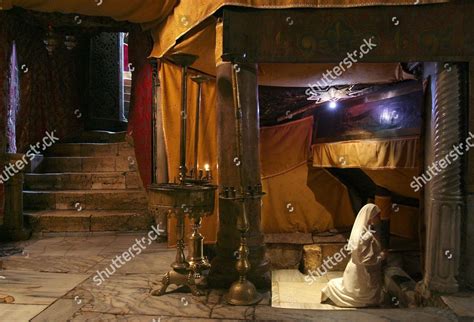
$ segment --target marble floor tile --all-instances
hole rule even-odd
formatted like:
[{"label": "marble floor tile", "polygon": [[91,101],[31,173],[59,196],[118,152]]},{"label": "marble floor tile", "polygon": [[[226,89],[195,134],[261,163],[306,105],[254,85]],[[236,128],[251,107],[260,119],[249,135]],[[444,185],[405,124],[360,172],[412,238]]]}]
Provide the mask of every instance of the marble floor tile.
[{"label": "marble floor tile", "polygon": [[31,322],[42,322],[63,321],[69,317],[73,316],[83,305],[82,301],[70,299],[59,299],[52,304],[39,314],[32,319]]},{"label": "marble floor tile", "polygon": [[60,273],[85,273],[89,271],[99,263],[104,260],[104,257],[98,256],[38,256],[27,253],[24,255],[11,256],[3,260],[3,266],[6,270],[29,271],[41,272]]},{"label": "marble floor tile", "polygon": [[[175,260],[175,249],[169,249],[166,243],[151,243],[141,254],[137,255],[98,285],[93,279],[97,271],[109,267],[113,258],[132,247],[136,240],[146,236],[147,232],[137,232],[129,234],[108,234],[84,236],[58,236],[11,244],[17,247],[24,247],[24,253],[2,258],[4,269],[0,271],[0,290],[16,298],[14,304],[0,304],[0,321],[30,321],[34,322],[51,321],[136,321],[140,322],[183,321],[235,321],[256,320],[301,321],[356,321],[452,321],[453,315],[451,310],[432,308],[406,309],[342,309],[319,303],[321,288],[332,278],[340,277],[343,272],[331,272],[317,279],[311,284],[304,280],[306,276],[295,270],[281,270],[273,272],[273,292],[262,292],[263,300],[257,305],[249,307],[239,307],[227,305],[223,297],[228,290],[210,290],[206,296],[194,297],[185,288],[169,287],[167,294],[159,297],[149,295],[152,289],[160,286],[161,276],[170,269],[170,264]],[[470,313],[469,298],[456,299],[451,304],[453,308],[465,315]],[[286,308],[277,308],[270,305],[277,302]]]},{"label": "marble floor tile", "polygon": [[72,289],[82,281],[89,275],[80,274],[48,273],[14,270],[3,270],[0,274],[6,278],[0,280],[0,288],[2,292],[10,295],[15,298],[15,304],[28,304],[49,305]]},{"label": "marble floor tile", "polygon": [[19,304],[0,304],[0,321],[23,322],[27,322],[31,319],[37,315],[42,311],[47,308],[47,305],[37,305],[29,304],[31,305]]}]

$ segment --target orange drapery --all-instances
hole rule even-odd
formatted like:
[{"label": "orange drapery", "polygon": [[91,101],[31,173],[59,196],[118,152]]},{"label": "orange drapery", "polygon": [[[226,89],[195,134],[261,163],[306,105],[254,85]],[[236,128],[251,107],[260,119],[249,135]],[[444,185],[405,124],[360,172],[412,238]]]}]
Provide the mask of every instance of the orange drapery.
[{"label": "orange drapery", "polygon": [[[151,56],[156,57],[161,57],[176,45],[177,41],[212,15],[221,8],[225,6],[234,6],[251,8],[272,9],[299,8],[340,8],[385,5],[414,5],[414,0],[300,0],[298,1],[290,0],[188,0],[181,0],[164,22],[152,30],[155,41],[155,45]],[[450,1],[449,0],[420,0],[417,4],[421,5],[424,4],[445,3]]]}]

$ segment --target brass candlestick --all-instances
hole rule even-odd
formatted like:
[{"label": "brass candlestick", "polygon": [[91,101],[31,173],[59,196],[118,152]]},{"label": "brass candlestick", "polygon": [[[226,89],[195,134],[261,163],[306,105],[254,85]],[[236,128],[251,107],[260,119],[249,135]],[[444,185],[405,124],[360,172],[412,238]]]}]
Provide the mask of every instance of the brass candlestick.
[{"label": "brass candlestick", "polygon": [[247,280],[246,276],[251,267],[250,263],[248,259],[249,251],[247,244],[246,235],[249,229],[249,225],[246,210],[245,202],[242,202],[242,214],[238,221],[238,229],[241,235],[240,242],[240,246],[238,250],[239,257],[236,263],[236,269],[239,274],[239,280],[233,283],[225,297],[226,302],[232,305],[246,306],[256,304],[262,300],[262,295],[258,293],[253,283]]},{"label": "brass candlestick", "polygon": [[[249,251],[247,244],[246,235],[249,229],[249,225],[247,213],[247,201],[253,199],[260,199],[263,194],[261,184],[251,185],[247,185],[245,179],[242,166],[239,166],[240,188],[237,192],[234,187],[224,187],[223,192],[220,197],[222,199],[232,199],[241,204],[235,204],[241,208],[240,215],[237,220],[237,228],[240,233],[240,246],[238,251],[240,255],[236,263],[236,268],[239,275],[239,280],[233,283],[224,299],[231,305],[252,305],[258,303],[263,297],[258,293],[253,283],[247,280],[246,276],[250,268],[250,263],[248,259]],[[236,154],[238,160],[242,160],[242,131],[242,110],[240,98],[239,81],[239,73],[237,68],[233,68],[232,73],[234,104],[236,118],[235,123],[235,127],[237,135]],[[244,189],[248,186],[247,190]]]},{"label": "brass candlestick", "polygon": [[[187,121],[187,69],[197,58],[197,56],[185,54],[176,54],[170,58],[182,67],[181,120],[180,147],[179,183],[164,183],[150,187],[150,204],[158,209],[176,217],[177,221],[177,236],[176,259],[171,265],[172,270],[165,274],[161,280],[162,286],[158,289],[152,291],[152,295],[163,295],[170,284],[181,285],[189,287],[193,295],[203,295],[204,293],[197,288],[195,281],[196,276],[201,275],[202,271],[211,268],[208,260],[204,257],[203,242],[204,237],[200,234],[199,230],[203,216],[212,215],[215,201],[214,195],[217,187],[209,184],[210,182],[200,174],[199,180],[191,180],[186,167],[186,143]],[[187,260],[183,252],[185,247],[184,240],[185,228],[184,221],[185,215],[194,221],[193,232],[190,238],[190,246]],[[197,149],[194,156],[197,161]],[[195,124],[198,130],[198,123]]]}]

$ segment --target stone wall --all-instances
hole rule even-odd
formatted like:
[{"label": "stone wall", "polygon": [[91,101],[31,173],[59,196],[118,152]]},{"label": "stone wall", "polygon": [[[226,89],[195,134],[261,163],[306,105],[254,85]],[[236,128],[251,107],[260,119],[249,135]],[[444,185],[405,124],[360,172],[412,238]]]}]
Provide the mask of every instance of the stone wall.
[{"label": "stone wall", "polygon": [[[67,138],[79,134],[83,126],[81,115],[82,106],[86,104],[86,99],[87,59],[89,47],[88,35],[77,34],[77,47],[69,51],[64,44],[65,38],[65,33],[58,32],[58,47],[50,57],[43,42],[45,37],[47,26],[34,25],[34,22],[22,19],[20,15],[12,12],[0,12],[0,154],[7,150],[22,153],[26,152],[31,144],[36,144],[45,136],[45,132],[56,130],[55,135],[61,139]],[[7,116],[12,102],[11,91],[12,77],[15,73],[18,84],[19,102],[16,114],[16,123],[15,132],[7,131]],[[13,44],[16,48],[16,67],[10,68]],[[3,190],[0,188],[0,217],[2,212]],[[15,137],[7,139],[7,133],[16,133]]]}]

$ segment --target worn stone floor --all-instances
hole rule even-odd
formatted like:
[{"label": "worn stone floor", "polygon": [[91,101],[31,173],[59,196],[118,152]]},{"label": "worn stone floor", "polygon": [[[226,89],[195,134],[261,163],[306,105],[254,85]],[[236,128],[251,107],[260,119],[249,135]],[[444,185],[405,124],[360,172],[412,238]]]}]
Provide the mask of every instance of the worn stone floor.
[{"label": "worn stone floor", "polygon": [[220,321],[256,320],[263,321],[402,321],[450,321],[455,319],[452,311],[435,308],[399,309],[318,310],[284,309],[271,307],[271,292],[264,293],[264,300],[257,305],[249,307],[238,307],[226,305],[223,301],[224,290],[211,290],[207,296],[194,297],[189,293],[182,293],[175,289],[171,293],[161,297],[150,296],[150,290],[161,275],[169,270],[169,264],[174,260],[174,251],[167,248],[165,243],[152,243],[140,254],[125,264],[99,286],[92,280],[96,272],[108,267],[115,256],[124,252],[135,243],[135,239],[146,236],[146,232],[132,234],[106,234],[83,237],[68,236],[47,238],[8,245],[13,246],[24,247],[23,252],[3,258],[3,270],[0,270],[0,294],[12,295],[16,300],[11,304],[0,304],[0,321],[112,321]]}]

